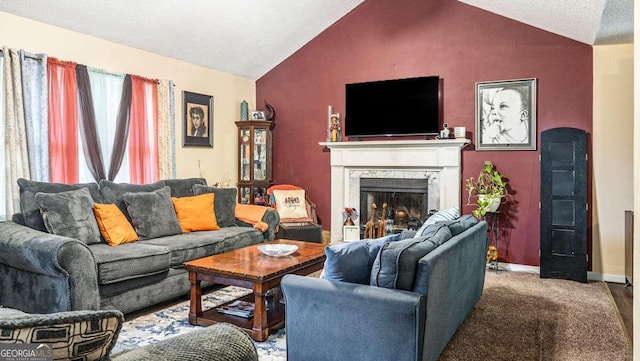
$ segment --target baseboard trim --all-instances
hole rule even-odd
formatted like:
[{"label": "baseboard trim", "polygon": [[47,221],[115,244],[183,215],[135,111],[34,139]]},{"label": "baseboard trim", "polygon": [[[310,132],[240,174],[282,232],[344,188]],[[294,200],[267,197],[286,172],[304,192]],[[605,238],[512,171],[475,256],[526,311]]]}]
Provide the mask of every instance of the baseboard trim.
[{"label": "baseboard trim", "polygon": [[[625,284],[625,275],[620,275],[604,274],[596,272],[587,272],[587,279],[594,281],[600,281]],[[539,266],[533,266],[517,264],[505,263],[499,263],[500,270],[504,270],[520,272],[540,273],[540,269]]]}]

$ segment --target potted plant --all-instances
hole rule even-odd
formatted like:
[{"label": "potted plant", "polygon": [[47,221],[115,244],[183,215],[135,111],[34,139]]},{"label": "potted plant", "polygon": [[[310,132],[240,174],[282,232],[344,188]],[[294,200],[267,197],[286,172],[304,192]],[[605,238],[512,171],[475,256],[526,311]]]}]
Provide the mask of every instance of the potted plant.
[{"label": "potted plant", "polygon": [[501,203],[503,198],[507,195],[507,182],[502,174],[498,172],[490,161],[486,161],[477,178],[472,177],[468,178],[465,185],[468,192],[468,204],[472,204],[471,201],[472,196],[476,198],[476,209],[472,211],[473,216],[480,219],[488,212],[495,212]]}]

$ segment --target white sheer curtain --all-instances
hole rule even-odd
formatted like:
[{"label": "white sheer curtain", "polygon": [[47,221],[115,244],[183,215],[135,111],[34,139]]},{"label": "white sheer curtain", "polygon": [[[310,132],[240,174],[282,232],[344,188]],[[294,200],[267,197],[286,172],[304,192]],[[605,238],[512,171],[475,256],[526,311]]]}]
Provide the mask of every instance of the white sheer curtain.
[{"label": "white sheer curtain", "polygon": [[158,143],[159,165],[159,175],[160,179],[164,179],[175,178],[176,171],[175,166],[175,118],[174,95],[174,85],[172,81],[164,80],[160,80],[158,86]]},{"label": "white sheer curtain", "polygon": [[22,73],[22,89],[24,104],[24,111],[27,141],[27,145],[30,175],[30,180],[43,181],[49,181],[49,157],[48,124],[48,98],[47,75],[47,54],[32,54],[20,49],[20,61]]},{"label": "white sheer curtain", "polygon": [[[117,117],[121,99],[123,83],[125,75],[110,73],[103,70],[92,68],[88,68],[93,103],[95,112],[97,132],[100,139],[101,151],[105,166],[109,165],[115,137],[117,121]],[[80,170],[79,182],[95,182],[88,167],[82,149],[78,149]],[[126,152],[119,172],[114,181],[117,182],[129,182],[129,177],[128,156]],[[83,146],[79,143],[79,147]],[[107,168],[104,172],[108,172]]]},{"label": "white sheer curtain", "polygon": [[17,50],[4,47],[3,52],[4,56],[3,69],[4,82],[3,87],[5,100],[4,119],[5,142],[4,146],[5,166],[5,217],[10,218],[12,214],[20,211],[19,198],[19,189],[17,183],[17,178],[29,178],[30,174],[28,160],[26,128],[25,124],[22,89],[22,78],[20,64],[20,58]]},{"label": "white sheer curtain", "polygon": [[[0,204],[6,204],[6,177],[7,175],[5,163],[5,157],[6,151],[4,153],[0,158]],[[0,149],[6,150],[5,137],[5,130],[4,91],[0,91]],[[0,207],[0,221],[7,219],[6,212],[7,214],[6,207]],[[4,65],[4,55],[2,51],[0,51],[0,69],[3,69]],[[4,90],[4,76],[0,76],[0,89]]]}]

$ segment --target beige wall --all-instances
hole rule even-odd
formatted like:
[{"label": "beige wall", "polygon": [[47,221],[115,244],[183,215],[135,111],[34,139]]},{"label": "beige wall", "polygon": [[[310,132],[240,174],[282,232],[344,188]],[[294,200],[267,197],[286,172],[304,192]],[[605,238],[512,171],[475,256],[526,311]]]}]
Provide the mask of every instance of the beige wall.
[{"label": "beige wall", "polygon": [[[633,149],[634,160],[633,165],[634,186],[633,203],[634,215],[640,215],[640,186],[637,181],[640,180],[640,162],[636,162],[640,157],[640,109],[634,108],[634,128],[633,132],[634,136]],[[634,263],[633,280],[640,280],[640,216],[634,216],[634,240],[633,259]],[[640,297],[635,297],[633,301],[633,328],[640,331]],[[634,104],[640,104],[640,71],[634,73],[633,77],[634,81]],[[640,332],[637,331],[633,333],[633,356],[634,360],[640,360]],[[640,37],[640,6],[634,6],[634,38]],[[637,64],[640,70],[640,44],[634,44],[634,68]]]},{"label": "beige wall", "polygon": [[[45,53],[49,56],[115,72],[135,74],[150,78],[173,80],[175,84],[176,120],[176,165],[177,177],[185,177],[204,176],[210,184],[228,178],[232,187],[237,181],[237,129],[234,122],[239,119],[240,101],[248,100],[250,108],[255,107],[255,81],[183,62],[74,32],[0,12],[0,45],[35,53]],[[214,97],[214,148],[182,148],[182,90],[211,95]],[[198,169],[197,161],[201,160],[201,173]]]},{"label": "beige wall", "polygon": [[[601,274],[608,280],[612,279],[606,276],[624,276],[624,210],[633,210],[633,68],[633,43],[623,45],[593,46],[593,79],[594,83],[593,102],[593,187],[593,271]],[[617,281],[624,282],[624,277]]]}]

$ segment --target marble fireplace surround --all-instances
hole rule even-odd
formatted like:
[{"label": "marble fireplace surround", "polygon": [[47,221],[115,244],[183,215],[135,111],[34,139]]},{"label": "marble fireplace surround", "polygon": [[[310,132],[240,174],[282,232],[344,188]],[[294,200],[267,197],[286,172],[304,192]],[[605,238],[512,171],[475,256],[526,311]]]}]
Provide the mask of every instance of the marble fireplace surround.
[{"label": "marble fireplace surround", "polygon": [[[331,243],[342,240],[343,211],[345,207],[360,207],[360,178],[389,178],[428,179],[428,209],[441,209],[454,206],[460,206],[461,184],[461,149],[471,141],[467,139],[452,139],[450,140],[403,140],[381,141],[323,142],[318,144],[330,148],[331,182]],[[358,218],[355,223],[366,222]]]}]

